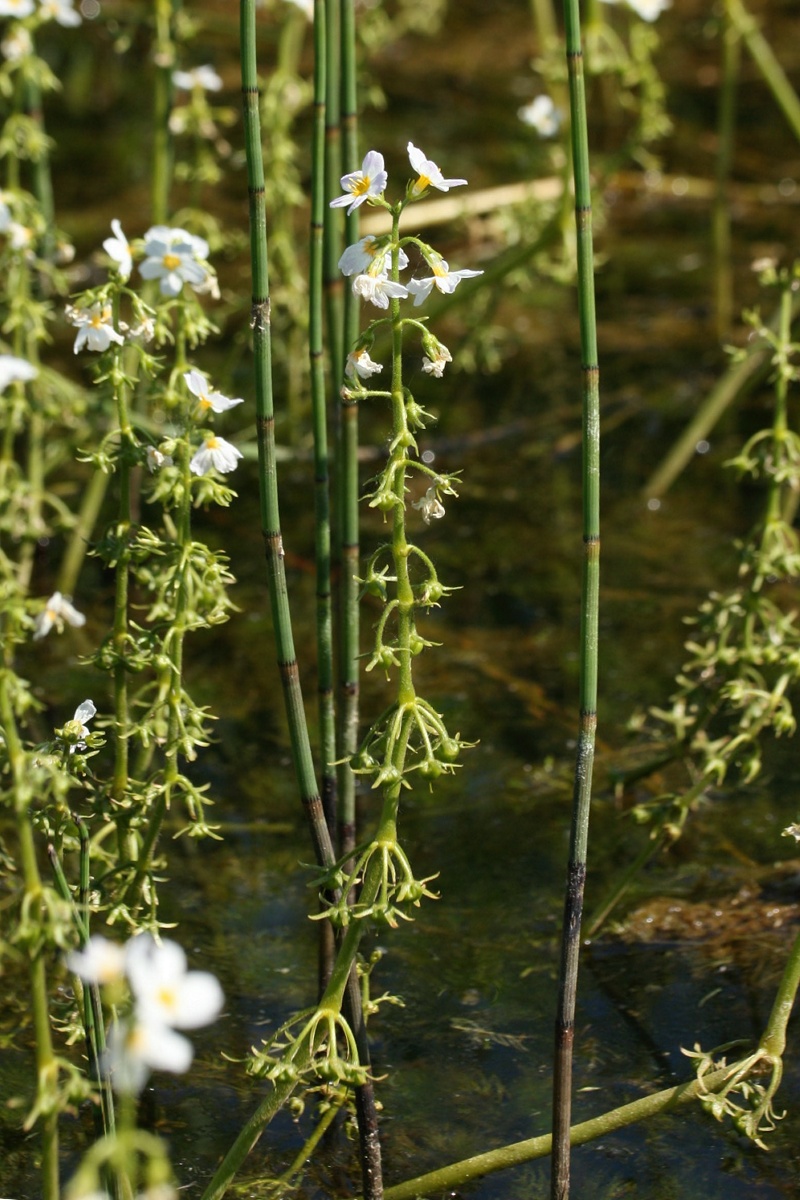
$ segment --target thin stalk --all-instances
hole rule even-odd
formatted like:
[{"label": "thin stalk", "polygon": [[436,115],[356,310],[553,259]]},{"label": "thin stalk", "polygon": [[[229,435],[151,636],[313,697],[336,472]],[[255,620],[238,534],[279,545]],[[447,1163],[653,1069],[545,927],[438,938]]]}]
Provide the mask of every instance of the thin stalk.
[{"label": "thin stalk", "polygon": [[770,45],[762,33],[756,21],[740,0],[726,0],[728,13],[733,24],[739,33],[796,137],[800,140],[800,100],[774,53]]},{"label": "thin stalk", "polygon": [[715,176],[715,193],[712,217],[712,238],[714,255],[715,299],[717,333],[721,340],[730,328],[733,316],[733,274],[731,254],[731,216],[729,186],[734,147],[736,116],[736,103],[741,61],[741,39],[726,10],[722,18],[722,82],[719,94],[718,143]]},{"label": "thin stalk", "polygon": [[153,146],[151,192],[151,217],[154,224],[168,224],[169,202],[172,179],[172,142],[169,126],[169,119],[172,102],[172,73],[175,66],[175,47],[173,37],[173,0],[155,0],[155,36],[153,57],[155,64],[153,127]]},{"label": "thin stalk", "polygon": [[[500,1147],[457,1162],[387,1188],[384,1193],[384,1200],[415,1200],[419,1197],[446,1194],[495,1172],[547,1157],[552,1150],[552,1134],[547,1134]],[[695,1079],[647,1096],[573,1126],[570,1131],[570,1145],[575,1146],[583,1145],[632,1124],[672,1110],[724,1085],[735,1068],[736,1064],[705,1075],[702,1082]]]},{"label": "thin stalk", "polygon": [[56,589],[69,596],[75,595],[77,584],[92,534],[96,525],[108,487],[109,476],[105,471],[98,470],[93,473],[82,495],[75,522],[70,531],[65,551],[60,564]]},{"label": "thin stalk", "polygon": [[[54,1054],[51,1034],[45,962],[46,946],[31,946],[28,960],[37,1076],[37,1104],[41,1111],[39,1122],[41,1130],[41,1200],[59,1200],[59,1147],[58,1106],[51,1102],[58,1085],[58,1065]],[[0,715],[14,795],[15,816],[24,890],[24,902],[32,917],[36,910],[35,900],[42,895],[43,889],[36,856],[34,836],[30,813],[34,798],[31,791],[25,753],[22,746],[7,685],[10,667],[8,663],[0,673]]]},{"label": "thin stalk", "polygon": [[[650,499],[663,495],[695,454],[698,441],[707,438],[721,416],[735,399],[743,396],[766,376],[771,366],[772,348],[760,339],[748,350],[745,357],[731,366],[701,405],[696,414],[643,487],[643,495]],[[800,296],[794,295],[791,302],[791,318],[792,324],[800,312]],[[766,326],[777,333],[781,317],[780,305]]]},{"label": "thin stalk", "polygon": [[278,497],[272,385],[268,253],[256,55],[255,0],[240,0],[242,87],[249,198],[252,283],[251,323],[253,332],[261,526],[265,547],[272,616],[278,661],[288,721],[294,768],[318,863],[330,867],[335,857],[316,781],[296,657],[288,599]]},{"label": "thin stalk", "polygon": [[[359,535],[359,477],[358,473],[359,405],[342,397],[337,448],[337,488],[340,576],[339,623],[340,641],[338,662],[340,707],[339,758],[343,760],[339,770],[339,850],[342,855],[351,853],[356,843],[356,780],[348,762],[358,749],[359,703],[359,646],[360,624],[358,569],[360,548]],[[342,173],[352,172],[358,168],[357,121],[357,75],[354,0],[341,0],[342,128]],[[358,299],[349,287],[344,292],[343,359],[357,340],[360,315]],[[346,240],[349,246],[359,240],[359,211],[357,207],[345,220]],[[337,388],[342,381],[340,377],[333,380]]]},{"label": "thin stalk", "polygon": [[336,819],[336,746],[334,692],[333,629],[331,589],[331,539],[326,390],[323,351],[323,227],[325,208],[326,0],[315,0],[314,19],[314,118],[312,152],[314,168],[312,173],[309,302],[309,339],[314,469],[317,659],[322,801],[331,838],[335,839]]},{"label": "thin stalk", "polygon": [[579,5],[577,0],[564,0],[565,32],[570,98],[572,156],[575,186],[580,332],[583,388],[583,534],[584,552],[582,576],[580,688],[580,720],[576,758],[568,872],[563,920],[558,1006],[555,1029],[553,1105],[553,1154],[551,1178],[551,1200],[568,1200],[570,1181],[570,1133],[573,1044],[582,911],[585,879],[596,725],[600,534],[599,529],[599,373],[596,336],[590,171]]},{"label": "thin stalk", "polygon": [[[328,0],[326,42],[325,179],[325,193],[328,198],[337,195],[339,180],[342,174],[341,135],[340,119],[341,113],[340,84],[341,75],[340,58],[340,0]],[[324,273],[329,354],[332,379],[335,387],[339,388],[344,375],[342,286],[342,278],[338,268],[341,246],[340,222],[337,211],[326,205],[324,216]]]}]

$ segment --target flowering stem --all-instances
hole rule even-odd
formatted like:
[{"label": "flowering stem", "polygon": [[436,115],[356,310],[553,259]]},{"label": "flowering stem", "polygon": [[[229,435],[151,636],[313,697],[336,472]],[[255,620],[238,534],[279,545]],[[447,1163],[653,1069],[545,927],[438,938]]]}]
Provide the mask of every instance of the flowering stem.
[{"label": "flowering stem", "polygon": [[[28,955],[37,1074],[37,1104],[41,1105],[41,1130],[42,1142],[41,1187],[42,1200],[59,1200],[58,1108],[52,1102],[57,1083],[58,1069],[52,1045],[45,964],[46,944],[29,946]],[[10,670],[7,662],[0,671],[0,722],[3,728],[6,755],[11,776],[24,891],[23,902],[33,916],[36,911],[36,899],[42,896],[43,889],[38,867],[30,811],[35,798],[31,791],[30,777],[8,689]]]},{"label": "flowering stem", "polygon": [[570,1140],[572,1064],[582,908],[584,893],[596,724],[599,566],[599,381],[594,298],[590,174],[579,4],[577,0],[564,0],[565,29],[570,98],[571,130],[576,212],[580,332],[583,387],[583,533],[584,552],[582,578],[580,688],[580,722],[576,758],[568,872],[564,909],[553,1079],[553,1153],[551,1177],[551,1200],[568,1200],[570,1184]]}]

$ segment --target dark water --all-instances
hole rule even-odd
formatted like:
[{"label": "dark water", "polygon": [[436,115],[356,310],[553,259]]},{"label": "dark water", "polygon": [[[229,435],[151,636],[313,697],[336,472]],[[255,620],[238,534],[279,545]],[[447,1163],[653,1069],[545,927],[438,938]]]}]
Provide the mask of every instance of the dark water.
[{"label": "dark water", "polygon": [[[430,620],[425,633],[445,643],[419,663],[424,692],[454,728],[478,743],[462,773],[432,794],[411,793],[403,810],[401,836],[418,876],[439,872],[440,901],[421,908],[415,923],[366,944],[384,951],[374,988],[399,995],[404,1007],[385,1006],[371,1027],[381,1103],[388,1183],[549,1128],[552,1028],[576,718],[578,596],[581,555],[577,329],[572,295],[547,282],[525,300],[509,295],[499,314],[509,331],[506,361],[496,375],[452,375],[436,388],[410,380],[440,419],[425,441],[442,470],[464,469],[462,496],[420,542],[435,558],[444,582],[462,586]],[[725,587],[735,569],[732,543],[756,518],[759,496],[737,490],[721,465],[765,411],[763,396],[726,420],[656,512],[648,510],[640,488],[726,363],[712,329],[708,205],[620,190],[597,244],[605,260],[597,287],[604,403],[600,742],[587,901],[593,909],[643,838],[615,802],[607,773],[629,749],[624,725],[635,709],[666,702],[686,634],[682,621],[711,587]],[[316,970],[314,931],[307,919],[310,851],[295,798],[270,637],[253,474],[241,469],[237,508],[208,520],[208,535],[230,549],[241,612],[229,625],[197,637],[189,650],[194,695],[218,713],[217,742],[202,757],[197,776],[211,783],[224,843],[175,843],[162,910],[197,963],[208,955],[226,986],[227,1018],[197,1038],[199,1061],[185,1081],[157,1077],[147,1095],[151,1119],[170,1141],[178,1176],[196,1195],[263,1090],[219,1056],[239,1057],[314,994]],[[774,932],[747,925],[741,944],[602,936],[585,949],[577,1025],[575,1120],[580,1120],[690,1076],[680,1048],[759,1038],[793,929]],[[372,142],[398,161],[409,136],[452,172],[481,187],[531,177],[541,153],[516,119],[516,107],[535,93],[525,5],[457,5],[439,42],[409,36],[372,66],[389,96],[388,109],[366,118]],[[574,1195],[586,1200],[616,1197],[774,1200],[796,1194],[799,1082],[792,1031],[779,1105],[790,1110],[765,1154],[694,1107],[626,1130],[574,1152]],[[677,848],[644,873],[626,907],[652,896],[727,904],[740,888],[792,851],[779,831],[797,817],[798,765],[791,741],[770,752],[759,787],[715,798],[693,819]],[[98,94],[80,90],[86,49],[70,59],[63,124],[81,161],[92,164],[97,124],[86,138],[90,115],[116,133],[117,162],[100,170],[92,203],[63,222],[93,247],[108,216],[134,210],[145,179],[138,125],[119,108],[133,76],[105,77]],[[678,132],[663,148],[668,170],[707,177],[713,169],[713,89],[707,69],[717,60],[704,5],[683,5],[663,22],[665,69]],[[313,697],[310,468],[289,464],[283,476],[284,521],[307,691]],[[772,117],[764,90],[749,77],[737,177],[775,183],[800,176],[797,148]],[[788,201],[782,209],[742,203],[737,210],[737,304],[754,300],[749,259],[791,239],[796,213]],[[257,1178],[285,1170],[312,1126],[282,1114],[254,1152],[245,1175]],[[299,1196],[322,1197],[357,1189],[352,1147],[341,1134],[331,1139]],[[547,1165],[533,1164],[463,1188],[475,1200],[506,1200],[547,1194]],[[16,1134],[7,1113],[2,1122],[9,1195],[31,1198],[32,1143]],[[222,45],[227,84],[234,88],[231,12],[216,4],[204,46]],[[243,179],[229,178],[218,196],[227,218],[244,212]],[[7,1052],[4,1091],[24,1090],[25,1052]],[[59,167],[68,211],[76,180],[65,151]],[[380,681],[367,681],[365,705],[383,704]],[[381,427],[367,417],[366,440],[381,444]],[[368,516],[364,549],[381,534]],[[371,797],[362,797],[364,827],[374,816]],[[731,928],[744,928],[741,910],[731,910]],[[256,1181],[242,1195],[266,1195]]]}]

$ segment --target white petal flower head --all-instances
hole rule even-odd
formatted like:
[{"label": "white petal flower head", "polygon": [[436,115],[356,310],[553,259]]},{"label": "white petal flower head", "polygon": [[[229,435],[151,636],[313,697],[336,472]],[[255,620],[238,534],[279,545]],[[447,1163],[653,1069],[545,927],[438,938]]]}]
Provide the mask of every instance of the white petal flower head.
[{"label": "white petal flower head", "polygon": [[118,982],[125,977],[125,948],[99,935],[93,935],[81,950],[71,952],[67,957],[68,968],[86,983],[101,985]]},{"label": "white petal flower head", "polygon": [[146,452],[146,463],[148,470],[151,474],[165,466],[171,466],[173,463],[173,458],[153,446],[148,446]]},{"label": "white petal flower head", "polygon": [[172,81],[176,88],[188,91],[198,88],[207,91],[220,91],[224,85],[222,79],[210,65],[201,65],[188,71],[176,70],[172,73]]},{"label": "white petal flower head", "polygon": [[243,455],[237,448],[223,438],[208,433],[205,438],[203,444],[193,457],[190,463],[190,469],[193,474],[204,477],[212,468],[223,474],[233,472]]},{"label": "white petal flower head", "polygon": [[7,224],[5,232],[7,232],[11,249],[19,251],[26,250],[30,247],[33,240],[33,230],[17,221],[12,220]]},{"label": "white petal flower head", "polygon": [[204,263],[209,253],[209,245],[204,239],[195,236],[182,229],[154,225],[145,235],[144,253],[145,257],[139,268],[143,279],[158,279],[161,294],[171,297],[179,296],[185,282],[196,288],[206,283],[209,273]]},{"label": "white petal flower head", "polygon": [[410,163],[417,176],[416,180],[411,186],[411,195],[416,198],[420,196],[431,187],[446,193],[452,187],[466,185],[468,180],[462,179],[445,179],[438,165],[427,159],[422,151],[409,142],[407,148]]},{"label": "white petal flower head", "polygon": [[408,292],[414,295],[414,306],[420,306],[430,293],[434,285],[442,294],[452,294],[461,280],[481,275],[484,271],[465,269],[451,272],[445,260],[437,257],[430,265],[433,272],[431,276],[420,279],[411,279],[408,284]]},{"label": "white petal flower head", "polygon": [[438,345],[429,349],[422,362],[422,367],[423,371],[437,378],[442,378],[446,364],[452,362],[452,356],[447,347],[440,343]]},{"label": "white petal flower head", "polygon": [[366,348],[353,350],[347,357],[345,374],[352,379],[361,378],[367,378],[383,370],[383,366],[373,361]]},{"label": "white petal flower head", "polygon": [[112,306],[98,301],[87,309],[67,306],[66,313],[68,321],[79,329],[74,345],[74,353],[78,353],[85,346],[90,350],[98,353],[106,351],[112,342],[120,345],[124,344],[124,337],[114,329],[112,322]]},{"label": "white petal flower head", "polygon": [[96,708],[92,700],[85,700],[76,709],[72,720],[66,723],[62,732],[64,739],[69,745],[69,753],[72,754],[86,748],[83,739],[89,735],[88,723],[96,714]]},{"label": "white petal flower head", "polygon": [[186,955],[178,944],[168,940],[158,943],[147,933],[131,939],[126,948],[126,970],[134,997],[137,1020],[145,1026],[159,1025],[171,1028],[190,1029],[209,1024],[219,1016],[224,1002],[222,988],[214,975],[204,971],[187,971]]},{"label": "white petal flower head", "polygon": [[562,120],[560,111],[548,95],[539,95],[531,103],[518,109],[518,116],[526,124],[532,128],[543,138],[553,137],[558,133]]},{"label": "white petal flower head", "polygon": [[183,374],[183,378],[190,392],[197,398],[199,408],[203,413],[210,409],[217,413],[221,413],[244,402],[241,398],[229,398],[218,392],[211,391],[206,376],[197,370],[193,369]]},{"label": "white petal flower head", "polygon": [[35,9],[35,5],[33,0],[0,0],[0,18],[13,17],[20,19],[31,15]]},{"label": "white petal flower head", "polygon": [[405,286],[389,280],[388,275],[384,273],[378,276],[370,274],[362,274],[355,277],[352,286],[353,292],[380,308],[385,309],[389,308],[389,300],[406,298],[409,293]]},{"label": "white petal flower head", "polygon": [[132,268],[132,261],[130,245],[121,227],[120,221],[116,218],[111,221],[111,227],[115,237],[104,239],[103,248],[116,265],[116,270],[120,280],[125,283],[129,278]]},{"label": "white petal flower head", "polygon": [[110,1028],[102,1072],[110,1079],[115,1091],[122,1094],[137,1095],[141,1092],[152,1070],[164,1070],[177,1074],[184,1074],[189,1068],[193,1058],[193,1048],[189,1040],[168,1027],[154,1023],[137,1022],[132,1024],[116,1023]]},{"label": "white petal flower head", "polygon": [[[339,268],[345,276],[350,276],[369,272],[375,274],[383,274],[383,265],[389,250],[389,245],[385,238],[380,239],[367,235],[345,250],[338,263]],[[408,257],[400,247],[398,259],[399,270],[408,266]]]},{"label": "white petal flower head", "polygon": [[382,155],[375,151],[369,151],[363,159],[361,170],[341,177],[340,183],[345,194],[331,201],[330,207],[341,207],[348,206],[347,211],[348,215],[369,198],[381,196],[386,187],[388,176],[384,168],[384,160]]},{"label": "white petal flower head", "polygon": [[82,19],[79,13],[74,10],[73,0],[41,0],[39,10],[40,17],[45,20],[53,20],[63,27],[74,27],[80,24]]},{"label": "white petal flower head", "polygon": [[25,359],[12,355],[0,354],[0,393],[4,392],[9,385],[14,382],[26,382],[38,376],[38,369]]},{"label": "white petal flower head", "polygon": [[438,496],[435,483],[426,491],[425,495],[417,501],[411,506],[420,511],[425,523],[430,524],[431,519],[441,519],[445,514],[445,508]]},{"label": "white petal flower head", "polygon": [[650,23],[654,22],[664,12],[671,7],[671,0],[605,0],[606,3],[624,3],[642,19]]},{"label": "white petal flower head", "polygon": [[70,601],[59,592],[55,592],[47,601],[44,609],[36,618],[34,633],[34,640],[38,640],[47,635],[54,626],[61,632],[65,623],[78,628],[85,624],[86,617],[75,608]]},{"label": "white petal flower head", "polygon": [[18,62],[32,54],[33,50],[33,43],[29,32],[23,25],[12,26],[10,31],[0,43],[0,52],[8,62]]}]

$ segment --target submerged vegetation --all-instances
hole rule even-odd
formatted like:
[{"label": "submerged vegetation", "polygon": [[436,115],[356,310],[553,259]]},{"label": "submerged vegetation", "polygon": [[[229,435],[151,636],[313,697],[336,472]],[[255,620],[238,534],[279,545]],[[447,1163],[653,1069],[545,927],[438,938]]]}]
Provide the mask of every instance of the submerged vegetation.
[{"label": "submerged vegetation", "polygon": [[[746,496],[749,526],[694,616],[671,696],[639,704],[628,725],[636,746],[624,748],[621,729],[603,729],[604,637],[600,586],[601,429],[627,418],[599,403],[603,354],[594,307],[597,268],[612,275],[615,208],[622,187],[648,197],[665,184],[661,154],[674,120],[661,74],[659,24],[674,14],[667,0],[532,2],[518,106],[524,178],[502,190],[491,188],[477,152],[463,153],[442,124],[393,110],[395,78],[381,74],[406,37],[443,45],[446,5],[240,2],[238,35],[225,5],[0,0],[0,949],[25,998],[8,996],[2,1034],[26,1076],[4,1083],[7,1136],[22,1145],[8,1186],[44,1200],[170,1200],[188,1182],[203,1200],[234,1194],[359,1196],[392,1200],[466,1189],[484,1176],[550,1158],[550,1196],[567,1200],[574,1148],[676,1108],[703,1110],[766,1150],[781,1118],[787,1027],[800,983],[800,934],[782,943],[773,1003],[741,1041],[705,1046],[700,1017],[681,1030],[670,1081],[653,1073],[638,1097],[619,1104],[611,1090],[588,1118],[572,1093],[603,1034],[580,1013],[590,813],[615,842],[616,872],[587,933],[606,936],[645,872],[674,857],[710,803],[727,804],[763,776],[773,741],[792,736],[800,642],[794,593],[799,572],[800,442],[796,428],[800,268],[783,242],[753,263],[759,304],[745,314],[746,342],[734,324],[731,200],[737,90],[747,60],[791,137],[800,133],[800,104],[766,34],[738,0],[704,18],[720,60],[710,295],[716,330],[739,346],[686,433],[701,455],[723,408],[739,401],[745,440],[724,462]],[[491,855],[493,823],[482,830],[492,891],[513,888],[498,943],[532,957],[524,913],[550,907],[534,943],[526,1018],[555,1014],[552,1116],[520,1084],[526,1135],[510,1139],[482,1120],[480,1145],[453,1150],[433,1119],[407,1170],[383,1161],[396,1098],[389,1014],[405,997],[384,975],[384,953],[449,905],[444,885],[462,833],[450,834],[441,863],[406,836],[417,806],[447,804],[471,772],[481,790],[497,725],[464,702],[448,676],[459,656],[476,662],[448,609],[469,610],[482,557],[511,539],[524,547],[514,600],[529,603],[538,583],[532,517],[583,542],[583,582],[563,600],[571,640],[559,668],[578,697],[568,718],[538,685],[482,655],[483,680],[499,679],[527,703],[522,835],[534,843],[547,789],[556,796],[560,847],[569,835],[559,983],[550,891]],[[268,874],[269,827],[288,811],[277,792],[291,791],[306,819],[315,865],[303,946],[318,938],[316,994],[306,971],[286,968],[283,994],[262,977],[252,986],[258,1013],[235,1038],[222,914],[250,908]],[[94,211],[61,213],[59,181],[82,173],[78,159],[63,168],[57,96],[113,88],[101,58],[131,70],[147,169],[137,164],[136,205],[94,223]],[[557,372],[570,398],[556,446],[509,420],[497,382],[521,395],[527,420],[537,383],[536,352],[519,372],[527,311],[538,288],[559,319],[576,302],[575,351]],[[204,1112],[221,1113],[213,1151],[187,1136],[177,1156],[152,1115],[161,1072],[183,1075],[193,1066],[194,1044],[183,1033],[213,1024],[220,1045],[202,1042]],[[465,505],[488,511],[521,483],[534,460],[582,446],[581,501],[567,512],[556,496],[524,500],[519,521],[490,516],[484,543]],[[238,792],[249,764],[255,781],[248,847],[260,877],[242,872],[233,892],[219,864],[243,817]],[[526,1054],[528,1035],[458,1014],[449,1025],[470,1052]],[[535,720],[575,731],[572,832],[563,802],[568,752],[539,754],[529,734]],[[259,686],[283,691],[290,781],[282,734],[253,730]],[[438,410],[491,376],[495,412],[464,396],[449,442],[431,437]],[[656,515],[687,454],[680,442],[651,479],[641,508]],[[264,552],[270,631],[252,587],[239,587],[234,565]],[[267,1164],[256,1148],[270,1122],[288,1112],[293,1148]],[[202,863],[204,920],[170,888],[196,859]],[[290,573],[297,542],[311,546],[314,618]],[[463,1004],[501,987],[498,978],[462,985]],[[470,1067],[471,1084],[483,1098],[497,1096],[496,1079]],[[800,840],[795,810],[768,856]],[[315,639],[317,706],[303,694]],[[442,1030],[413,1053],[434,1064]],[[233,669],[229,621],[247,647]],[[484,889],[472,864],[465,874],[479,906]],[[197,47],[225,48],[213,63],[198,61]],[[529,1174],[520,1186],[544,1195],[544,1179]],[[595,778],[598,709],[603,778]],[[230,211],[249,208],[249,237]],[[110,163],[121,151],[99,127]],[[609,241],[595,257],[593,223]],[[742,404],[756,382],[761,409]]]}]

